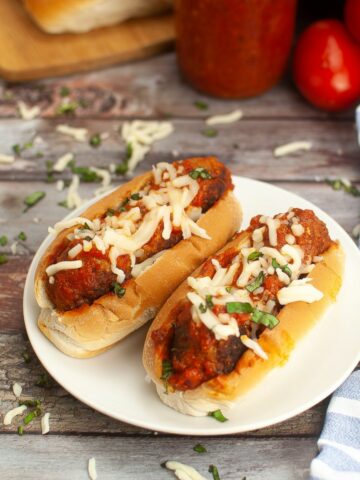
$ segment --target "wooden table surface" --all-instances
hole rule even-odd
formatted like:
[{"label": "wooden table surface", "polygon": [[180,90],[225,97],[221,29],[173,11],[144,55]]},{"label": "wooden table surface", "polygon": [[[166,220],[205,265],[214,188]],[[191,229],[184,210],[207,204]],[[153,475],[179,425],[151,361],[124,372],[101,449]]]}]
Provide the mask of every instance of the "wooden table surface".
[{"label": "wooden table surface", "polygon": [[[30,262],[47,231],[47,227],[69,212],[56,204],[67,195],[56,190],[54,183],[46,183],[45,160],[54,160],[69,150],[75,153],[79,165],[107,166],[124,159],[125,149],[117,130],[125,119],[171,119],[175,129],[172,135],[156,144],[136,173],[147,169],[155,162],[193,155],[216,154],[231,167],[233,173],[266,181],[305,197],[329,213],[349,232],[360,222],[359,198],[333,190],[324,182],[325,178],[345,177],[356,183],[360,183],[359,154],[352,112],[334,117],[315,110],[303,101],[288,81],[261,97],[242,102],[205,99],[209,110],[200,110],[194,106],[194,101],[205,98],[179,81],[174,54],[170,53],[152,59],[99,72],[17,86],[0,86],[0,153],[11,153],[12,145],[27,142],[35,133],[43,139],[43,144],[28,150],[12,165],[0,165],[0,218],[7,221],[0,225],[0,235],[6,234],[11,242],[23,230],[28,237],[14,256],[7,245],[0,250],[9,254],[9,262],[0,268],[0,414],[18,405],[11,389],[16,381],[23,386],[23,398],[40,398],[45,411],[51,413],[51,432],[42,437],[39,418],[31,423],[22,437],[17,434],[17,424],[0,428],[0,479],[87,479],[87,459],[95,455],[99,479],[170,479],[174,476],[160,467],[162,461],[172,458],[193,465],[209,479],[208,464],[217,464],[222,480],[281,480],[304,479],[308,477],[309,463],[316,452],[316,440],[322,427],[327,400],[285,422],[246,434],[199,439],[209,452],[201,455],[192,450],[198,439],[159,434],[116,421],[92,410],[75,399],[55,383],[47,389],[34,386],[44,370],[32,350],[25,333],[22,310],[23,287]],[[86,127],[92,132],[109,132],[110,136],[97,150],[86,143],[77,143],[55,132],[55,126],[60,123]],[[202,135],[206,116],[227,112],[240,107],[245,117],[239,122],[218,127],[218,136],[210,139]],[[75,114],[66,117],[57,115],[61,86],[67,86],[81,103]],[[274,147],[295,140],[310,140],[314,149],[277,159],[272,156]],[[41,107],[41,118],[25,121],[18,117],[16,106],[18,99]],[[23,214],[23,198],[37,189],[46,191],[47,198]],[[90,198],[95,184],[82,184],[82,197]],[[30,353],[31,363],[25,363],[22,355],[25,351]],[[114,184],[122,181],[121,177],[115,177]],[[58,178],[68,178],[66,172]]]}]

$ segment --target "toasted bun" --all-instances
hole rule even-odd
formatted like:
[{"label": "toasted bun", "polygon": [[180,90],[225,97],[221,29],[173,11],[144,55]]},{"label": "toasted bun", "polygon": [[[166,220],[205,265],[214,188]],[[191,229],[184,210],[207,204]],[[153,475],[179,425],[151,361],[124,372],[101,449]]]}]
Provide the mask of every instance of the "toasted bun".
[{"label": "toasted bun", "polygon": [[[54,310],[46,294],[45,282],[47,281],[45,270],[49,264],[52,253],[62,242],[71,229],[61,232],[47,250],[39,264],[35,277],[35,294],[38,304],[43,309],[38,320],[39,328],[58,348],[68,355],[80,358],[95,356],[110,347],[154,317],[165,301],[183,280],[207,258],[224,245],[240,226],[242,216],[240,207],[232,192],[228,192],[198,220],[198,225],[206,230],[212,239],[209,240],[194,236],[180,242],[157,259],[153,265],[137,277],[127,282],[126,295],[120,298],[111,293],[102,296],[91,305],[84,305],[76,309],[65,312],[58,312]],[[98,201],[81,215],[91,220],[101,215],[109,208],[115,207],[132,192],[137,191],[151,178],[151,172],[134,179],[106,197]]]},{"label": "toasted bun", "polygon": [[[286,305],[280,312],[278,316],[280,322],[274,330],[265,329],[259,339],[259,343],[268,356],[268,361],[262,359],[249,349],[241,356],[234,370],[229,375],[221,375],[205,383],[193,390],[169,392],[165,395],[163,382],[160,380],[162,367],[161,360],[156,354],[151,336],[152,332],[169,321],[172,310],[186,295],[189,290],[187,282],[183,282],[165,304],[150,327],[145,342],[143,357],[144,366],[148,374],[156,384],[157,392],[163,402],[181,413],[197,416],[205,416],[208,412],[222,407],[253,387],[272,369],[285,363],[292,350],[301,339],[321,317],[330,304],[334,302],[341,287],[344,258],[344,252],[339,244],[335,244],[323,255],[323,260],[315,266],[309,276],[312,280],[312,285],[323,292],[323,298],[319,301],[310,304],[303,302],[296,302]],[[249,234],[245,233],[224,247],[221,252],[231,248],[240,249],[247,239]],[[192,276],[198,277],[201,267]]]},{"label": "toasted bun", "polygon": [[44,30],[49,33],[53,33],[72,32],[76,33],[89,31],[95,28],[119,23],[131,18],[146,16],[159,13],[169,9],[172,4],[172,0],[23,0],[26,9],[38,25]]}]

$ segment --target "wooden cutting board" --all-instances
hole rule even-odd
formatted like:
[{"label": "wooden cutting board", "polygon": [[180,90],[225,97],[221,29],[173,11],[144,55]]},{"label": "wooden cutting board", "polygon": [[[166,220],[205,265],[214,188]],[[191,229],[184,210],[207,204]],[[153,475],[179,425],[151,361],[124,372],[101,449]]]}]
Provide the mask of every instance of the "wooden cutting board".
[{"label": "wooden cutting board", "polygon": [[141,19],[134,19],[119,25],[97,29],[88,33],[80,34],[63,34],[53,35],[45,33],[34,24],[18,0],[0,0],[0,77],[8,81],[19,82],[45,77],[60,75],[102,67],[121,62],[141,58],[158,52],[169,47],[174,39],[173,15],[169,14]]}]

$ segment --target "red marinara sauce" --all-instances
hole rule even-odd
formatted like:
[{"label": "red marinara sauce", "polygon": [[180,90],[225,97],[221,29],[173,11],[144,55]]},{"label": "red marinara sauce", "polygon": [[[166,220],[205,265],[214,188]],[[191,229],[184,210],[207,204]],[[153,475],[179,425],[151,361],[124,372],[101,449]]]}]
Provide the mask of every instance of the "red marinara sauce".
[{"label": "red marinara sauce", "polygon": [[294,28],[297,0],[176,0],[176,20],[178,61],[183,74],[194,87],[206,93],[225,98],[239,98],[252,96],[262,93],[276,83],[284,70],[291,46]]}]

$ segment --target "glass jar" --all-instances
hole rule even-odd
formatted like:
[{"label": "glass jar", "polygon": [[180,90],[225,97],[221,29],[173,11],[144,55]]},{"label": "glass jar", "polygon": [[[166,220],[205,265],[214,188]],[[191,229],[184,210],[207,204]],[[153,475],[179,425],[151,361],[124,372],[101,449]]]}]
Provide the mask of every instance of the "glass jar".
[{"label": "glass jar", "polygon": [[240,98],[254,96],[267,90],[278,81],[286,65],[292,42],[296,14],[297,0],[176,0],[177,55],[180,68],[186,79],[198,90],[218,97],[229,98]]}]

